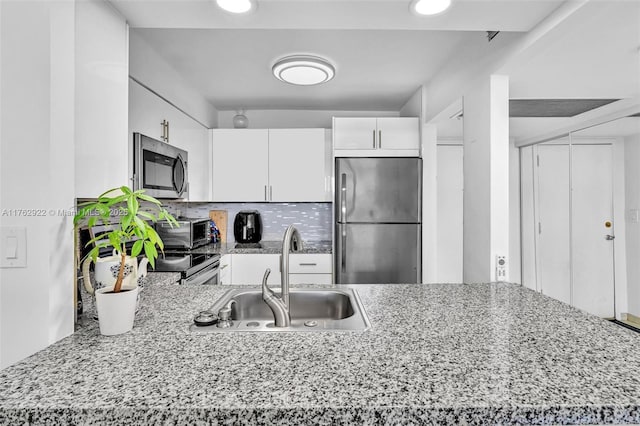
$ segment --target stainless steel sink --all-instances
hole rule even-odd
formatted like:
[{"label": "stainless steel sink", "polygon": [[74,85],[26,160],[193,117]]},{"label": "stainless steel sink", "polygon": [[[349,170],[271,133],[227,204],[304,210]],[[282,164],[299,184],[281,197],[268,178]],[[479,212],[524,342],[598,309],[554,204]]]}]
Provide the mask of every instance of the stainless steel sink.
[{"label": "stainless steel sink", "polygon": [[358,295],[354,289],[291,289],[290,294],[290,307],[291,325],[286,327],[275,327],[273,313],[262,298],[262,291],[258,289],[234,289],[227,292],[208,310],[216,314],[221,308],[228,305],[231,300],[236,300],[231,305],[231,326],[226,328],[220,328],[216,325],[200,326],[193,324],[189,327],[191,331],[201,333],[220,332],[225,333],[243,331],[275,332],[288,331],[313,331],[366,330],[370,324]]}]

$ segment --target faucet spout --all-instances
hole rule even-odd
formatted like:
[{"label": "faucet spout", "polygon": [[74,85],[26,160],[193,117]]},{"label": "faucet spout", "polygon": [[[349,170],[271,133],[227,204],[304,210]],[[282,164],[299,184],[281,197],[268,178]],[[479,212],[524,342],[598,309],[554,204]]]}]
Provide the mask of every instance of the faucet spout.
[{"label": "faucet spout", "polygon": [[283,240],[281,260],[281,297],[288,311],[290,309],[289,290],[289,254],[292,252],[298,252],[302,250],[303,244],[299,231],[293,225],[289,225],[284,235]]},{"label": "faucet spout", "polygon": [[285,327],[290,326],[291,323],[289,310],[285,305],[281,297],[279,297],[267,286],[267,280],[271,270],[267,268],[263,277],[262,284],[262,298],[271,310],[274,316],[274,322],[276,327]]}]

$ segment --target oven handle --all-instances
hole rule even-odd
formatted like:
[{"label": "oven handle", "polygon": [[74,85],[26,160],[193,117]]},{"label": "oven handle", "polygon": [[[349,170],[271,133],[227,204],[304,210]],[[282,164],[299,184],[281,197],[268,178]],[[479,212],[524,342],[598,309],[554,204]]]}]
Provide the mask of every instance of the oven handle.
[{"label": "oven handle", "polygon": [[218,266],[211,269],[206,269],[198,274],[187,279],[183,279],[180,284],[191,285],[203,285],[211,280],[216,277],[214,284],[218,284],[217,276],[219,275],[219,271]]}]

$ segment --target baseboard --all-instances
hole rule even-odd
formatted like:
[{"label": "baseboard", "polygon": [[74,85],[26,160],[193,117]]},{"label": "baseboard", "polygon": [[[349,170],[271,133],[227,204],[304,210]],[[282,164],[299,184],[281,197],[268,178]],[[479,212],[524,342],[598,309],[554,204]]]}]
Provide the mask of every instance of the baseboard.
[{"label": "baseboard", "polygon": [[640,328],[640,317],[629,313],[622,313],[621,316],[622,320],[626,321]]}]

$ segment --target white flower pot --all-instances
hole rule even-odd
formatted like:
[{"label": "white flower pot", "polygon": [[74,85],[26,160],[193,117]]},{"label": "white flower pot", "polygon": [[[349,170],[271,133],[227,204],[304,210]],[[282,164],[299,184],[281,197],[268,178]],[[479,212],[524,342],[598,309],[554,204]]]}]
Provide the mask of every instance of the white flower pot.
[{"label": "white flower pot", "polygon": [[125,333],[131,330],[133,327],[136,309],[136,303],[139,289],[137,286],[132,288],[127,288],[123,287],[121,292],[116,293],[112,293],[113,287],[108,287],[95,290],[96,304],[98,315],[100,331],[102,335],[115,335]]}]

